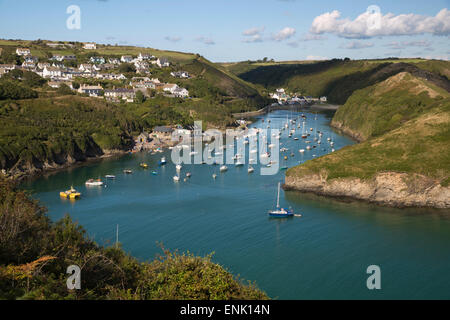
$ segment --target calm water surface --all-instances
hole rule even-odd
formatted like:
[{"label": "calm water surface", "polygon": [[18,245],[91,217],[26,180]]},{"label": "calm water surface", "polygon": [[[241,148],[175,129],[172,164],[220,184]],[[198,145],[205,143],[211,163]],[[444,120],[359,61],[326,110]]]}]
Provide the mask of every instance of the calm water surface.
[{"label": "calm water surface", "polygon": [[[255,165],[255,173],[248,175],[246,166],[236,168],[230,164],[228,172],[220,174],[217,166],[199,165],[185,165],[181,173],[191,172],[192,176],[188,181],[175,183],[172,178],[176,171],[173,163],[158,168],[158,161],[163,155],[170,161],[170,151],[155,155],[144,153],[124,156],[117,159],[108,159],[41,178],[24,184],[49,210],[50,217],[56,221],[68,213],[86,229],[91,237],[101,244],[108,244],[115,241],[116,224],[119,224],[119,239],[126,251],[142,260],[151,260],[160,250],[156,242],[162,242],[166,248],[192,252],[201,255],[214,252],[213,261],[223,265],[234,274],[253,281],[271,297],[281,299],[414,298],[450,298],[450,213],[426,209],[403,210],[379,207],[357,202],[344,203],[319,197],[292,192],[281,193],[281,205],[291,207],[304,217],[278,220],[268,218],[267,211],[275,206],[277,184],[284,179],[284,170],[273,176],[259,176],[259,166]],[[305,113],[308,126],[324,132],[321,146],[302,155],[297,151],[307,146],[303,140],[295,141],[284,132],[280,141],[288,150],[289,160],[285,164],[289,167],[332,151],[325,138],[331,137],[336,150],[355,142],[332,131],[328,124],[330,119],[326,115]],[[300,114],[290,111],[277,111],[257,119],[252,126],[266,128],[269,118],[271,128],[281,128],[288,117],[295,118]],[[374,264],[380,266],[382,290],[371,291],[366,288],[367,267]],[[84,183],[87,179],[102,177],[107,174],[117,175],[116,181],[107,181],[106,187],[86,188]],[[82,199],[75,202],[60,199],[59,193],[72,185],[82,193]],[[149,164],[149,170],[139,169],[139,163],[144,161]],[[122,174],[123,168],[131,168],[135,172],[130,175]],[[302,131],[298,130],[293,137],[300,137]],[[218,174],[217,180],[212,179],[213,172]],[[150,172],[157,169],[157,176]]]}]

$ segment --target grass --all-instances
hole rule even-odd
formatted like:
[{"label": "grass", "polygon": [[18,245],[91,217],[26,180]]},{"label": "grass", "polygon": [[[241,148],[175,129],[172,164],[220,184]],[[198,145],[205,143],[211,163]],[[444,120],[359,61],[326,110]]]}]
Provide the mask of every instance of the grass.
[{"label": "grass", "polygon": [[[448,152],[450,144],[450,97],[448,93],[444,97],[432,99],[425,92],[413,94],[418,85],[427,85],[427,88],[439,90],[423,80],[417,79],[408,74],[400,78],[398,75],[372,87],[356,92],[335,116],[333,120],[341,119],[355,131],[360,132],[365,132],[367,140],[362,143],[344,148],[336,152],[304,163],[287,171],[287,175],[303,176],[311,174],[320,174],[329,180],[339,178],[351,178],[369,179],[381,172],[399,172],[412,174],[421,174],[437,180],[444,186],[449,184],[450,166],[450,153]],[[363,105],[353,100],[365,101]],[[390,91],[386,92],[386,85],[389,85]]]}]

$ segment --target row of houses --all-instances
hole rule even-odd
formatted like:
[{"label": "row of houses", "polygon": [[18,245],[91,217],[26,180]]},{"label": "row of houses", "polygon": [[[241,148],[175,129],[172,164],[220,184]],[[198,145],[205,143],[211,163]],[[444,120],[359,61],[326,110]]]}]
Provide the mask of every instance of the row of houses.
[{"label": "row of houses", "polygon": [[303,96],[295,95],[291,96],[287,94],[284,88],[278,88],[275,93],[270,93],[269,96],[273,99],[279,100],[278,101],[278,103],[281,104],[287,103],[290,104],[305,104],[315,102],[319,102],[326,103],[327,101],[327,97],[323,96],[319,98],[314,98],[310,96]]}]

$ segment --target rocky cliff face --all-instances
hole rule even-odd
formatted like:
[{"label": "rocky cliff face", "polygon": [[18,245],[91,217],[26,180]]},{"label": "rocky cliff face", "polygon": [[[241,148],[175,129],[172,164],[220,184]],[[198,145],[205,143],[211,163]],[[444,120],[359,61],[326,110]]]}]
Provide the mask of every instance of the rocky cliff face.
[{"label": "rocky cliff face", "polygon": [[383,205],[395,207],[419,207],[450,208],[450,188],[441,186],[439,182],[422,175],[390,172],[384,172],[378,174],[372,179],[366,181],[356,178],[335,179],[328,181],[324,177],[319,174],[313,174],[300,177],[292,176],[287,176],[285,181],[284,190],[295,190],[305,192],[312,192],[320,195],[338,197],[344,197],[367,201]]}]

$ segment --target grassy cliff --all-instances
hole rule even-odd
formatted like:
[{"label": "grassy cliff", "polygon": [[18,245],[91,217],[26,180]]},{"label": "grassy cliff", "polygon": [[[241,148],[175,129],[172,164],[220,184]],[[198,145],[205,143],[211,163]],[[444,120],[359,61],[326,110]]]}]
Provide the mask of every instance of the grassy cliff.
[{"label": "grassy cliff", "polygon": [[[304,163],[287,171],[286,178],[288,187],[304,191],[311,191],[328,195],[347,196],[384,203],[401,206],[402,199],[391,200],[394,196],[404,193],[404,199],[415,198],[421,201],[405,200],[405,205],[421,205],[443,207],[450,206],[448,199],[450,178],[450,155],[448,151],[450,144],[450,93],[425,80],[415,77],[408,73],[400,73],[382,82],[355,92],[333,117],[333,124],[363,141],[359,144],[347,147],[328,155]],[[317,178],[314,186],[307,184]],[[442,196],[448,197],[443,201]],[[360,187],[356,190],[358,183]]]}]

